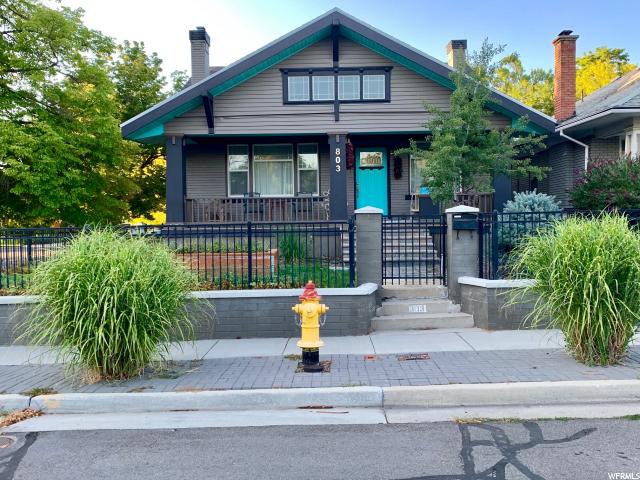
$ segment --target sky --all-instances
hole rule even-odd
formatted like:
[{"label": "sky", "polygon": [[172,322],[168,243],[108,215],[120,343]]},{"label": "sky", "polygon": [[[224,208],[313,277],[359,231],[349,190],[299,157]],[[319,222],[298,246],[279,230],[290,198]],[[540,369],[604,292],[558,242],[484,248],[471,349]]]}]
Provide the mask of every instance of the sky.
[{"label": "sky", "polygon": [[569,29],[578,35],[578,55],[602,45],[625,48],[634,63],[640,63],[640,41],[637,36],[637,21],[640,16],[640,0],[551,0],[523,1],[472,0],[261,0],[61,0],[63,5],[85,9],[85,23],[91,28],[97,29],[119,41],[126,39],[144,41],[149,51],[155,51],[163,59],[165,74],[177,70],[190,70],[188,30],[204,25],[211,38],[210,65],[226,65],[246,55],[334,7],[338,7],[365,22],[441,60],[446,61],[445,46],[450,39],[467,39],[469,50],[477,49],[486,37],[493,44],[506,45],[505,53],[518,51],[526,68],[540,67],[548,69],[553,68],[553,48],[551,42],[561,30]]}]

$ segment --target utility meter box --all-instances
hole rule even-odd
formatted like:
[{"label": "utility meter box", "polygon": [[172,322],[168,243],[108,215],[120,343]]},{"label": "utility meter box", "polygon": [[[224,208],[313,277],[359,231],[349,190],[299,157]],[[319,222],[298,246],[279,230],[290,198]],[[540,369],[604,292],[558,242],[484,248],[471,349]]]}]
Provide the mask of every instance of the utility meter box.
[{"label": "utility meter box", "polygon": [[474,213],[459,213],[453,215],[453,224],[452,226],[453,230],[459,230],[474,231],[478,229],[478,214]]}]

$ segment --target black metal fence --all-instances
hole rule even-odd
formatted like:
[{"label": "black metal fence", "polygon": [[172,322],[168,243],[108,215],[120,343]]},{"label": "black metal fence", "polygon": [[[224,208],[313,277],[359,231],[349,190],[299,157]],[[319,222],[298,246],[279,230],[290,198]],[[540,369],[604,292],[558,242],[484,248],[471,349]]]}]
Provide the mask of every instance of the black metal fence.
[{"label": "black metal fence", "polygon": [[446,219],[446,215],[418,216],[391,215],[383,218],[382,229],[382,275],[383,283],[390,284],[403,284],[446,283]]},{"label": "black metal fence", "polygon": [[[116,227],[133,236],[144,236],[167,245],[186,266],[198,275],[202,288],[213,289],[274,288],[291,288],[303,286],[310,278],[320,287],[349,287],[355,285],[355,225],[352,219],[347,222],[320,221],[308,222],[293,222],[165,225],[159,226],[124,226]],[[81,229],[65,228],[8,229],[0,229],[0,289],[21,289],[28,286],[33,268],[62,250]]]},{"label": "black metal fence", "polygon": [[[585,211],[566,209],[561,211],[500,213],[495,211],[491,213],[480,213],[478,224],[479,255],[478,270],[480,278],[495,279],[509,277],[509,263],[510,255],[514,248],[523,238],[536,234],[542,230],[550,227],[554,222],[572,216],[597,216],[600,212]],[[625,210],[618,212],[627,216],[631,226],[640,226],[640,210]]]}]

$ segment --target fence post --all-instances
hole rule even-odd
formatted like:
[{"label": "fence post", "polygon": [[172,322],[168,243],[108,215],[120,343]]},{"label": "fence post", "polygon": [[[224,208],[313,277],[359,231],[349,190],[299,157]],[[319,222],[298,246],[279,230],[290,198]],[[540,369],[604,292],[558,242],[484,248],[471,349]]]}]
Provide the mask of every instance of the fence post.
[{"label": "fence post", "polygon": [[356,276],[358,284],[370,283],[374,283],[378,285],[382,285],[382,210],[378,208],[368,206],[355,211],[356,225],[356,230],[355,234],[357,250],[356,255]]},{"label": "fence post", "polygon": [[498,278],[499,259],[498,238],[499,233],[498,230],[498,211],[494,210],[492,214],[491,239],[492,243],[491,248],[491,278],[494,279]]},{"label": "fence post", "polygon": [[355,220],[353,216],[350,216],[348,222],[349,261],[349,287],[351,288],[355,287],[355,247]]},{"label": "fence post", "polygon": [[479,208],[462,205],[446,209],[447,221],[447,275],[449,298],[456,303],[461,303],[460,288],[457,279],[462,276],[476,276],[478,272],[479,243],[473,234],[478,235],[478,227],[475,223],[478,219]]},{"label": "fence post", "polygon": [[478,278],[484,278],[484,264],[485,260],[484,237],[485,233],[484,228],[484,217],[483,213],[479,213],[478,216]]},{"label": "fence post", "polygon": [[253,274],[252,270],[253,266],[252,235],[252,225],[251,221],[247,221],[247,233],[248,237],[247,240],[248,262],[248,268],[247,281],[248,283],[247,288],[250,289],[252,288],[252,278]]}]

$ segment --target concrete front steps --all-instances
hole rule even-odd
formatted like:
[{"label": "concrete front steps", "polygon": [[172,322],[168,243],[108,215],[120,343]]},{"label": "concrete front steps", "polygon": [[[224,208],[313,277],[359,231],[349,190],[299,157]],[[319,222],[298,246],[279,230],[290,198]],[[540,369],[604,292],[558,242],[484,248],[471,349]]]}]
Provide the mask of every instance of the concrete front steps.
[{"label": "concrete front steps", "polygon": [[472,315],[459,312],[461,307],[448,300],[446,287],[438,285],[393,285],[382,287],[382,305],[378,308],[376,317],[372,319],[372,327],[374,331],[393,330],[416,330],[446,328],[469,328],[474,326]]}]

